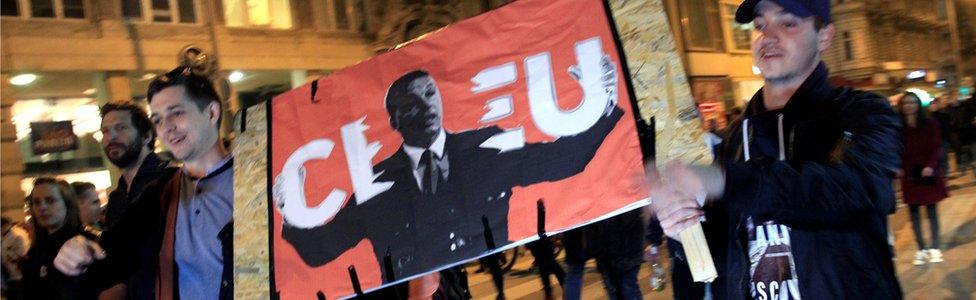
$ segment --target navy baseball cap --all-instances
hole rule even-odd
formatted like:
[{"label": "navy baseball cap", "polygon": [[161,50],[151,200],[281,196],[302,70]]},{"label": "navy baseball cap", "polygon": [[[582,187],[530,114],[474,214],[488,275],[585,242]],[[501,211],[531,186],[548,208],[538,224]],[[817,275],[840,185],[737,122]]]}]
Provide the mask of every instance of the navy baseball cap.
[{"label": "navy baseball cap", "polygon": [[[825,24],[830,24],[830,7],[829,0],[768,0],[781,6],[790,13],[799,17],[804,18],[812,16],[816,16]],[[744,24],[753,21],[755,17],[755,6],[763,0],[745,0],[738,8],[735,15],[735,21]]]}]

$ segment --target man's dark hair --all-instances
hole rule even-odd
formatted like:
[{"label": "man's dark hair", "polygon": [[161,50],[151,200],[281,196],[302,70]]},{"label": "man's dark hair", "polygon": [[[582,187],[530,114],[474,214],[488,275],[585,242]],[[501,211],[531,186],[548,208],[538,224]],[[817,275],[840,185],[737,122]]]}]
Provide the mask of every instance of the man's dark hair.
[{"label": "man's dark hair", "polygon": [[[210,79],[205,77],[194,74],[189,66],[180,66],[167,73],[156,77],[149,85],[147,95],[148,102],[151,103],[155,95],[164,89],[175,86],[182,86],[190,100],[202,111],[212,102],[215,102],[221,106],[221,100],[214,87]],[[218,127],[220,123],[218,118]]]},{"label": "man's dark hair", "polygon": [[0,226],[6,226],[12,223],[11,219],[5,216],[1,217],[0,218]]},{"label": "man's dark hair", "polygon": [[80,181],[78,182],[73,182],[70,184],[74,191],[77,197],[81,198],[80,197],[85,191],[90,190],[95,190],[96,188],[94,184],[90,182],[84,182]]},{"label": "man's dark hair", "polygon": [[409,88],[410,84],[416,79],[430,76],[428,72],[424,70],[415,70],[403,75],[392,83],[385,98],[386,108],[391,118],[393,119],[396,107],[402,104],[405,99],[410,99],[407,97],[418,97],[412,93]]},{"label": "man's dark hair", "polygon": [[156,136],[151,122],[145,109],[131,101],[108,102],[100,108],[100,115],[103,120],[109,112],[116,111],[128,111],[130,114],[131,122],[138,132],[140,136],[140,139],[149,135],[150,139],[146,145],[150,150],[154,148]]}]

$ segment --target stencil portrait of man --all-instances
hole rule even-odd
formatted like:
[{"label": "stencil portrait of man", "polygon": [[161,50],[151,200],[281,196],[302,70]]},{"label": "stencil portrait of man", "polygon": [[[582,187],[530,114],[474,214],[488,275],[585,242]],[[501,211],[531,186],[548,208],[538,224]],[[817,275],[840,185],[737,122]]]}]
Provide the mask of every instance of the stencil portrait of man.
[{"label": "stencil portrait of man", "polygon": [[583,172],[607,136],[615,127],[624,112],[616,105],[617,70],[607,57],[603,61],[602,87],[609,104],[597,123],[581,133],[559,137],[550,142],[526,143],[503,149],[485,146],[486,142],[505,133],[503,129],[493,126],[454,132],[445,128],[442,95],[434,78],[427,71],[415,70],[402,75],[390,85],[385,98],[385,106],[391,127],[402,137],[402,145],[397,151],[373,167],[377,182],[393,182],[392,188],[361,203],[351,199],[329,220],[320,226],[305,228],[284,223],[281,237],[295,248],[304,262],[313,267],[326,264],[366,239],[371,243],[378,263],[382,266],[384,256],[389,252],[393,270],[382,268],[386,282],[391,274],[400,279],[467,258],[472,258],[488,251],[481,218],[488,218],[496,246],[508,245],[508,216],[513,187],[562,180]]}]

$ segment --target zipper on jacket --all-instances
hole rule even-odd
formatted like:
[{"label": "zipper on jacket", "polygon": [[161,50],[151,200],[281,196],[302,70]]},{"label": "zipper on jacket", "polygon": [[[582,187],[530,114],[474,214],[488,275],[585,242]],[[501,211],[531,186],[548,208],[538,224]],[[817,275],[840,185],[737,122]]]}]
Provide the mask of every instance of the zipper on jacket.
[{"label": "zipper on jacket", "polygon": [[778,141],[779,157],[778,157],[780,161],[785,161],[786,159],[785,140],[783,134],[783,125],[784,115],[780,112],[777,117],[777,133]]},{"label": "zipper on jacket", "polygon": [[795,158],[794,151],[795,131],[796,126],[794,125],[795,126],[791,126],[789,137],[788,154],[788,158],[792,159]]},{"label": "zipper on jacket", "polygon": [[743,158],[744,161],[747,162],[751,159],[750,146],[753,134],[753,130],[749,125],[749,119],[744,117],[742,125],[742,144],[740,148],[744,157]]}]

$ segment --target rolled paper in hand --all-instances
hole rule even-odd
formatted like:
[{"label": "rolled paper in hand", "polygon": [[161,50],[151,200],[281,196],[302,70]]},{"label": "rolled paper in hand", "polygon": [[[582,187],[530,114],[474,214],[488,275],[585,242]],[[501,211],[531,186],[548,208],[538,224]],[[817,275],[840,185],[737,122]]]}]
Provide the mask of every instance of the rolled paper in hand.
[{"label": "rolled paper in hand", "polygon": [[686,229],[679,234],[693,279],[697,282],[711,282],[715,280],[718,275],[705,238],[701,223],[698,223]]}]

